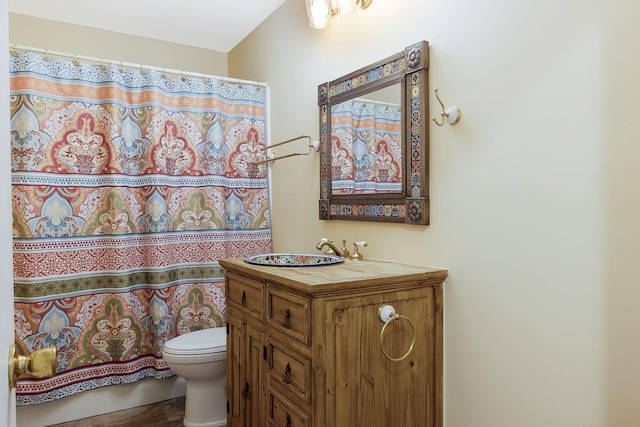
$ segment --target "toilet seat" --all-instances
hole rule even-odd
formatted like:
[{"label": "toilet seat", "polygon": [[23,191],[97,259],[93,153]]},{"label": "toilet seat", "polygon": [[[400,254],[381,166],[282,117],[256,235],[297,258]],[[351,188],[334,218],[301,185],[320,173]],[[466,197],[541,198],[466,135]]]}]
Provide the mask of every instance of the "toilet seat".
[{"label": "toilet seat", "polygon": [[226,327],[215,327],[187,333],[176,337],[166,342],[165,341],[163,352],[172,355],[192,355],[216,353],[226,352]]}]

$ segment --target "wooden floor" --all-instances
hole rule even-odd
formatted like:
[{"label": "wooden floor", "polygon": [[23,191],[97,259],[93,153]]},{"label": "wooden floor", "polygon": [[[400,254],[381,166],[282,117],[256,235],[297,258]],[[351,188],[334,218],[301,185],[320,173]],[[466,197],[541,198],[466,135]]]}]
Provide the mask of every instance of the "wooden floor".
[{"label": "wooden floor", "polygon": [[185,398],[182,397],[153,404],[83,419],[53,425],[47,427],[157,427],[183,427],[184,408]]}]

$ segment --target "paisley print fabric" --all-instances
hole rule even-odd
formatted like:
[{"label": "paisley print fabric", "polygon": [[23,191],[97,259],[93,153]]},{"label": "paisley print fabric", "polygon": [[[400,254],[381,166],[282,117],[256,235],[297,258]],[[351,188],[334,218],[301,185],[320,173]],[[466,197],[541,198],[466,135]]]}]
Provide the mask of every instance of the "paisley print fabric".
[{"label": "paisley print fabric", "polygon": [[331,106],[331,133],[332,155],[331,160],[332,194],[369,194],[379,192],[387,193],[402,192],[401,119],[400,105],[357,99]]},{"label": "paisley print fabric", "polygon": [[10,134],[14,252],[15,332],[17,344],[25,355],[49,345],[57,348],[58,373],[45,379],[19,379],[16,398],[21,405],[45,402],[106,385],[132,382],[147,377],[164,378],[173,375],[161,357],[164,342],[182,333],[225,325],[223,271],[216,261],[221,258],[246,256],[272,251],[268,185],[265,165],[254,164],[264,158],[267,88],[256,85],[236,84],[210,79],[170,78],[154,71],[128,70],[52,58],[31,52],[15,51],[10,55],[11,122]]}]

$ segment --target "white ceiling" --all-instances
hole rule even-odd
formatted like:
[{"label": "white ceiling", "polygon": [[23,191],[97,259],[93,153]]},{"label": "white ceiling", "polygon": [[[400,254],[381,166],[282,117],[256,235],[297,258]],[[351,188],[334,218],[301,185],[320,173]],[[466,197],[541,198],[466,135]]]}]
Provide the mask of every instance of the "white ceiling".
[{"label": "white ceiling", "polygon": [[286,0],[98,0],[8,0],[9,12],[69,23],[208,49],[226,53],[232,49],[282,4]]}]

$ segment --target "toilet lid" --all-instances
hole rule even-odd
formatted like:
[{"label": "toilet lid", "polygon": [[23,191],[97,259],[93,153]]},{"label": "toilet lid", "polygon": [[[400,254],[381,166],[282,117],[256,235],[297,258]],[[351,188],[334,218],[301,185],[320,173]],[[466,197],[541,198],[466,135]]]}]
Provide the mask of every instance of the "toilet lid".
[{"label": "toilet lid", "polygon": [[226,352],[226,327],[217,327],[215,328],[210,328],[187,333],[174,338],[168,341],[164,345],[164,351],[173,354],[198,354]]}]

